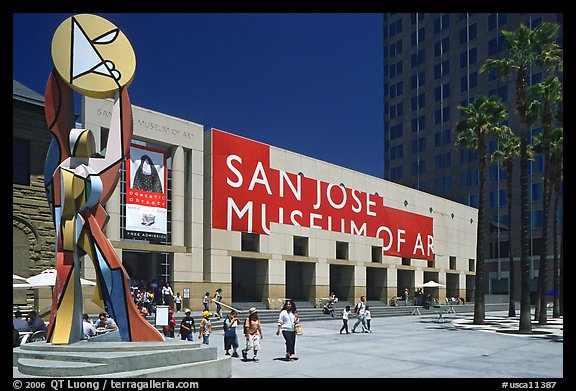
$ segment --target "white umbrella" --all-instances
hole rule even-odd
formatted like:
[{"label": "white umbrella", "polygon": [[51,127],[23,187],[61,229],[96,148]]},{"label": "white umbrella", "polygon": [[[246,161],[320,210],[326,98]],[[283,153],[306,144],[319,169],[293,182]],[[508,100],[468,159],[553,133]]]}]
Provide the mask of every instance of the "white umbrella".
[{"label": "white umbrella", "polygon": [[26,280],[26,278],[15,274],[13,274],[13,283],[18,283],[27,281]]},{"label": "white umbrella", "polygon": [[418,285],[417,287],[431,288],[440,287],[445,287],[445,285],[438,283],[432,280],[429,281],[423,284]]},{"label": "white umbrella", "polygon": [[25,288],[23,289],[29,288],[33,288],[33,286],[28,283],[24,277],[14,274],[13,275],[13,288]]},{"label": "white umbrella", "polygon": [[[26,281],[28,283],[33,287],[37,288],[42,287],[54,287],[56,282],[56,269],[47,269],[37,275],[27,278]],[[86,286],[95,286],[96,284],[95,282],[81,278],[81,285]]]}]

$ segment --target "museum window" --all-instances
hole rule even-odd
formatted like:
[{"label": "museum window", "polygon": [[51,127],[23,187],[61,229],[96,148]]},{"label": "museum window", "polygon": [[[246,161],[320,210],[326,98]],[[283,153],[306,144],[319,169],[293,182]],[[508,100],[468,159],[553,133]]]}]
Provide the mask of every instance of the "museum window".
[{"label": "museum window", "polygon": [[293,255],[298,256],[308,256],[308,237],[294,236],[293,239]]},{"label": "museum window", "polygon": [[242,232],[241,237],[241,251],[259,252],[259,236],[258,234]]},{"label": "museum window", "polygon": [[449,259],[449,269],[454,270],[456,270],[456,257],[454,256],[450,256]]},{"label": "museum window", "polygon": [[349,244],[350,243],[337,241],[336,244],[336,259],[341,259],[346,260],[348,259],[349,251]]},{"label": "museum window", "polygon": [[372,262],[382,263],[382,246],[372,246]]},{"label": "museum window", "polygon": [[411,258],[409,258],[403,257],[402,260],[402,265],[409,266],[411,265]]},{"label": "museum window", "polygon": [[13,184],[26,185],[30,185],[30,140],[13,139]]},{"label": "museum window", "polygon": [[473,259],[469,259],[468,264],[469,264],[468,267],[468,271],[473,272],[475,271],[475,260]]}]

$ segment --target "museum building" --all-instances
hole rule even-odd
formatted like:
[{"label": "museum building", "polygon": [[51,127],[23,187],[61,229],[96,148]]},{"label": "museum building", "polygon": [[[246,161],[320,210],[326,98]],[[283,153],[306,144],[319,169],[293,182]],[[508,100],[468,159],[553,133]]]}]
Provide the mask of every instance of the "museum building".
[{"label": "museum building", "polygon": [[[379,301],[387,305],[407,287],[412,293],[419,284],[433,280],[446,286],[433,292],[438,299],[453,295],[474,301],[477,209],[414,189],[216,129],[205,131],[202,125],[132,105],[134,132],[129,159],[123,164],[119,185],[105,207],[110,217],[104,231],[133,281],[156,279],[158,283],[169,282],[175,293],[180,292],[184,299],[183,306],[200,310],[203,295],[222,287],[224,303],[260,302],[266,304],[271,300],[286,298],[313,303],[333,292],[342,300],[353,302],[362,294],[370,301]],[[113,101],[84,98],[83,127],[94,131],[98,149],[104,152]],[[37,234],[39,242],[53,243],[47,232],[48,220],[41,221],[44,232],[40,234],[33,214],[14,207],[14,237],[22,249]],[[53,265],[53,255],[36,245],[29,252],[42,260],[14,256],[14,270],[36,274],[40,265]],[[84,261],[83,278],[96,279],[92,262]],[[49,130],[36,120],[37,131],[48,138]],[[14,185],[14,193],[25,194],[26,185]],[[15,109],[23,104],[14,94]],[[85,296],[85,310],[90,311],[89,297]],[[15,205],[28,197],[24,195],[14,199]],[[33,112],[41,105],[41,99],[36,99]],[[23,135],[14,128],[14,135]]]}]

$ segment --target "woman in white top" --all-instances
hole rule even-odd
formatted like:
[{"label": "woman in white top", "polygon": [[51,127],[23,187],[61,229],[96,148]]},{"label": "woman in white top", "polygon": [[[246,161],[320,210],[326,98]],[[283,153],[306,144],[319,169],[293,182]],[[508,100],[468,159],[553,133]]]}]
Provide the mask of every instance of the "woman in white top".
[{"label": "woman in white top", "polygon": [[169,284],[170,283],[165,283],[162,289],[162,293],[164,304],[169,306],[170,309],[172,309],[173,301],[174,294],[172,289]]},{"label": "woman in white top", "polygon": [[298,321],[298,316],[296,306],[292,299],[285,300],[285,302],[279,316],[278,322],[278,326],[276,334],[278,336],[281,330],[286,344],[286,359],[291,361],[295,352],[295,342],[296,338],[295,325]]}]

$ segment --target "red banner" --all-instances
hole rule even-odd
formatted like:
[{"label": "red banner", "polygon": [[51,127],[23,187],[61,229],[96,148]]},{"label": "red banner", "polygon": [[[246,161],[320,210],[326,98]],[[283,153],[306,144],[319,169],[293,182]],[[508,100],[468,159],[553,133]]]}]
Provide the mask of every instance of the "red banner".
[{"label": "red banner", "polygon": [[213,198],[212,223],[213,228],[264,234],[270,234],[270,222],[279,223],[383,239],[383,255],[433,260],[433,223],[432,218],[384,206],[384,199],[377,195],[270,168],[270,147],[264,144],[212,129]]}]

